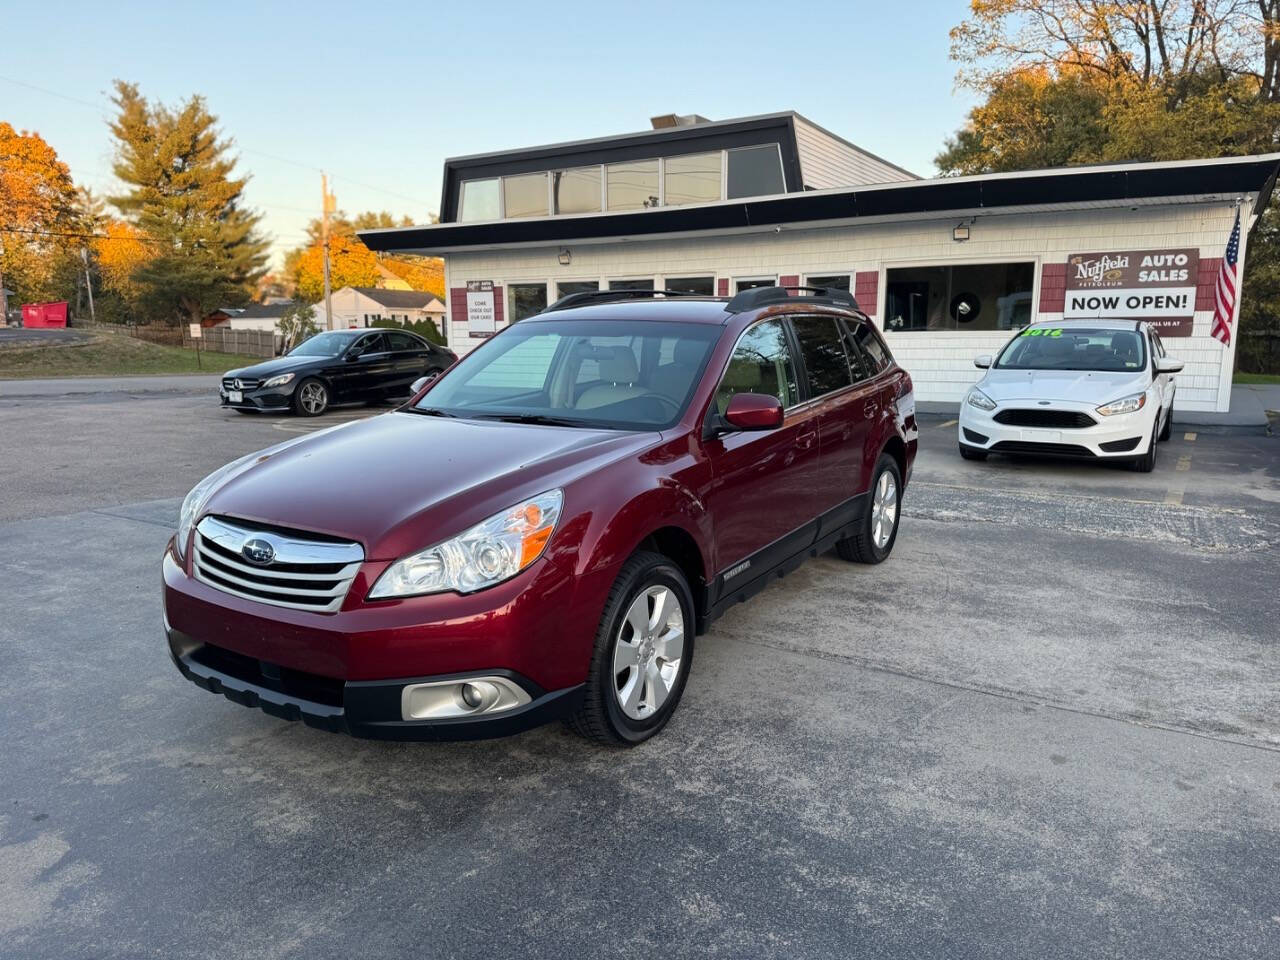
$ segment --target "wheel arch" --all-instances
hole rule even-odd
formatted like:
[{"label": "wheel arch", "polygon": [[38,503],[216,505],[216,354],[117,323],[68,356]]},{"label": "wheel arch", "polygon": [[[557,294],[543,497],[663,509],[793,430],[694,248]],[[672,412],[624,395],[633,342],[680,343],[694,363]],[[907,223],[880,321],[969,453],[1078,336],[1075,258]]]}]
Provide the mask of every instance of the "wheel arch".
[{"label": "wheel arch", "polygon": [[694,597],[696,621],[701,622],[707,610],[709,581],[707,575],[706,561],[695,537],[683,527],[671,523],[654,530],[638,542],[631,553],[641,550],[651,550],[672,560],[682,571]]}]

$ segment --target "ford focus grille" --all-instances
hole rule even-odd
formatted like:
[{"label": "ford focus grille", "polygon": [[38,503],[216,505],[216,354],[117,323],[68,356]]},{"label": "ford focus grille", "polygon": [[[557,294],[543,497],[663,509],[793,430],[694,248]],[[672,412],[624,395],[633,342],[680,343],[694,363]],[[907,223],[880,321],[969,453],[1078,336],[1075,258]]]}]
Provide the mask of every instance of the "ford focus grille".
[{"label": "ford focus grille", "polygon": [[1063,428],[1088,428],[1096,425],[1097,421],[1086,413],[1076,411],[1049,409],[1006,409],[998,412],[994,418],[996,422],[1008,425],[1032,427]]},{"label": "ford focus grille", "polygon": [[193,569],[196,579],[220,591],[244,598],[278,606],[329,613],[339,609],[365,557],[360,544],[342,541],[305,539],[301,536],[284,534],[274,529],[256,528],[251,524],[206,516],[197,526],[193,556]]}]

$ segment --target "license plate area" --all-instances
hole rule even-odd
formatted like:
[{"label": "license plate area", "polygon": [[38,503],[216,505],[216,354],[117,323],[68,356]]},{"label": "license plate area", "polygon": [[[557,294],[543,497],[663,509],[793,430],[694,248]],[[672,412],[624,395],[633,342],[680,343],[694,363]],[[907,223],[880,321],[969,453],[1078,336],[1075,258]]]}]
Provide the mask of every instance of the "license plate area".
[{"label": "license plate area", "polygon": [[241,403],[243,400],[243,393],[239,390],[230,390],[228,393],[228,402],[233,403]]},{"label": "license plate area", "polygon": [[1021,439],[1028,442],[1051,443],[1058,443],[1062,441],[1062,433],[1058,431],[1039,429],[1023,429],[1021,432]]}]

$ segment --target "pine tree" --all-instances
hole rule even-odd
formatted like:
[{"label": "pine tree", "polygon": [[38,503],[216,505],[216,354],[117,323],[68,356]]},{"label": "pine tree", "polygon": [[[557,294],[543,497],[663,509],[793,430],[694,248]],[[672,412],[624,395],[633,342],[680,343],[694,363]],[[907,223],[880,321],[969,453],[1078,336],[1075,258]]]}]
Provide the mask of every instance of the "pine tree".
[{"label": "pine tree", "polygon": [[114,101],[118,112],[110,127],[117,140],[114,174],[131,189],[126,193],[109,199],[127,220],[147,237],[155,254],[139,266],[132,279],[138,287],[140,308],[160,319],[197,322],[217,306],[247,303],[254,283],[265,271],[267,243],[256,230],[261,216],[243,207],[242,194],[248,178],[233,178],[235,161],[227,156],[231,143],[221,138],[215,119],[200,96],[193,96],[174,109],[148,102],[134,85],[117,80]]}]

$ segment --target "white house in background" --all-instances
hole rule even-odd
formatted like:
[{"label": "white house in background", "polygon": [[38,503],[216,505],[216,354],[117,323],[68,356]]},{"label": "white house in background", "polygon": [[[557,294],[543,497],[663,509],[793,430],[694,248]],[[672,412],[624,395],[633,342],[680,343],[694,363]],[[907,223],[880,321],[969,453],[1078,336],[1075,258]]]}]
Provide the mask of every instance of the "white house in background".
[{"label": "white house in background", "polygon": [[445,304],[431,293],[420,291],[347,286],[331,293],[333,315],[331,323],[325,314],[325,305],[323,301],[315,305],[316,321],[320,329],[345,329],[355,327],[368,327],[380,320],[390,320],[411,323],[427,320],[434,322],[438,330],[444,330]]},{"label": "white house in background", "polygon": [[[252,304],[228,317],[217,325],[233,329],[267,330],[274,331],[281,316],[293,305],[292,300],[278,303],[262,304]],[[229,309],[219,312],[230,313]]]}]

